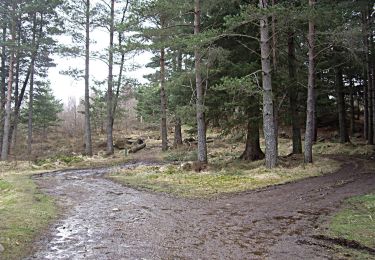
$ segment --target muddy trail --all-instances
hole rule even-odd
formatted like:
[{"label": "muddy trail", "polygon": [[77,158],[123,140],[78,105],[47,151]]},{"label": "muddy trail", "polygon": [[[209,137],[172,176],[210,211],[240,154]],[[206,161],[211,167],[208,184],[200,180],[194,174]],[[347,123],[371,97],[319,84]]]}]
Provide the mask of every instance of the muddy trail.
[{"label": "muddy trail", "polygon": [[[351,196],[367,193],[375,190],[375,173],[365,171],[363,159],[341,159],[344,163],[341,170],[333,174],[269,188],[232,195],[227,195],[216,198],[199,200],[175,198],[166,195],[134,190],[103,178],[104,174],[114,169],[78,170],[64,171],[40,175],[34,177],[44,192],[55,197],[65,211],[60,220],[52,226],[45,236],[36,242],[34,254],[26,259],[253,259],[335,259],[333,245],[327,240],[319,239],[319,227],[321,227],[321,218],[333,213],[344,199]],[[138,164],[128,164],[121,167],[134,167]]]}]

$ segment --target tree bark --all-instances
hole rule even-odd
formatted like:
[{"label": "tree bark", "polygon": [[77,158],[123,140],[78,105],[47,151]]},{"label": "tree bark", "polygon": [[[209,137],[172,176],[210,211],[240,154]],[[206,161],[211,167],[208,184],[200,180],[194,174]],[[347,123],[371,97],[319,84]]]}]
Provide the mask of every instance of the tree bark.
[{"label": "tree bark", "polygon": [[182,136],[181,119],[182,118],[176,117],[175,120],[175,125],[174,142],[174,146],[177,147],[182,145],[183,143]]},{"label": "tree bark", "polygon": [[[17,94],[18,97],[15,103],[14,113],[13,124],[11,124],[10,132],[10,136],[12,140],[14,140],[17,126],[19,120],[19,116],[23,100],[24,100],[25,92],[28,85],[31,73],[31,63],[30,65],[23,83],[23,85],[19,94],[20,95]],[[31,57],[32,60],[36,58]],[[16,92],[15,95],[16,97]]]},{"label": "tree bark", "polygon": [[[8,160],[9,139],[10,129],[11,112],[12,90],[13,80],[15,52],[14,47],[12,47],[10,55],[9,68],[8,83],[7,94],[5,112],[4,129],[4,133],[3,137],[2,146],[1,160],[5,161]],[[13,0],[12,5],[12,15],[11,36],[11,40],[14,44],[16,39],[15,25],[16,21],[15,20],[16,4]]]},{"label": "tree bark", "polygon": [[[114,124],[114,119],[116,114],[120,92],[122,85],[122,79],[125,62],[125,51],[122,46],[123,42],[123,36],[124,38],[123,32],[119,32],[118,35],[118,45],[120,49],[121,57],[120,63],[119,74],[117,82],[116,92],[114,98],[113,111],[113,113],[112,128]],[[130,0],[127,0],[126,3],[125,8],[124,6],[121,22],[122,25],[125,21],[125,19],[126,13],[128,9]]]},{"label": "tree bark", "polygon": [[364,49],[365,60],[364,79],[364,133],[365,137],[369,142],[370,144],[373,140],[372,135],[372,129],[371,127],[372,123],[370,122],[372,113],[370,103],[372,103],[373,102],[369,99],[371,91],[369,79],[369,73],[367,65],[369,64],[369,50],[368,31],[367,14],[367,10],[363,10],[362,13],[362,29]]},{"label": "tree bark", "polygon": [[[277,163],[277,147],[276,140],[274,112],[272,88],[271,66],[270,59],[271,52],[270,48],[269,27],[268,22],[268,18],[265,14],[260,20],[260,33],[261,37],[260,41],[261,47],[262,69],[263,91],[263,124],[266,147],[265,157],[266,159],[266,168],[272,168],[276,167]],[[268,5],[267,0],[260,0],[260,4],[259,4],[262,9],[267,9]]]},{"label": "tree bark", "polygon": [[[274,105],[273,103],[274,109],[274,118],[275,136],[276,150],[276,154],[278,154],[278,144],[279,124],[279,105],[278,86],[274,81],[273,91],[274,95]],[[276,75],[277,71],[278,64],[277,57],[277,46],[276,25],[276,16],[272,14],[272,57],[273,71],[273,75]],[[272,6],[276,5],[276,0],[272,0]]]},{"label": "tree bark", "polygon": [[[2,150],[2,143],[4,128],[5,104],[6,102],[6,96],[5,98],[6,90],[6,67],[5,69],[7,56],[6,55],[6,48],[5,44],[2,44],[1,66],[1,76],[0,97],[0,153]],[[6,38],[7,30],[5,22],[2,29],[2,42],[4,43],[6,42]]]},{"label": "tree bark", "polygon": [[114,45],[114,8],[115,0],[111,0],[110,23],[110,34],[109,57],[109,70],[108,79],[107,102],[107,154],[110,155],[114,153],[113,140],[113,126],[112,121],[113,123],[113,55],[114,49],[113,51]]},{"label": "tree bark", "polygon": [[91,123],[90,104],[90,86],[89,88],[90,72],[90,0],[86,0],[86,11],[85,16],[86,20],[85,27],[85,79],[85,137],[84,135],[85,141],[85,154],[89,156],[93,156],[92,145]]},{"label": "tree bark", "polygon": [[346,119],[346,111],[345,98],[345,94],[343,88],[344,88],[343,75],[342,69],[343,68],[339,67],[336,72],[336,83],[337,99],[337,103],[339,122],[339,127],[340,143],[346,143],[350,141],[347,128]]},{"label": "tree bark", "polygon": [[161,127],[162,147],[162,151],[167,151],[168,149],[168,143],[167,122],[167,98],[165,90],[165,49],[161,47],[160,54],[160,98],[161,104],[160,102],[161,108]]},{"label": "tree bark", "polygon": [[[309,22],[308,44],[309,52],[308,79],[308,86],[307,109],[306,129],[305,138],[305,144],[304,159],[305,163],[312,163],[313,161],[312,149],[314,136],[314,125],[315,103],[315,44],[315,26],[314,19],[310,17]],[[315,6],[316,0],[309,0],[309,5],[312,10]]]},{"label": "tree bark", "polygon": [[35,66],[35,62],[36,61],[32,60],[31,65],[30,88],[29,86],[29,99],[28,128],[27,150],[27,151],[29,159],[30,161],[32,158],[32,153],[33,133],[33,111],[34,91],[34,82]]},{"label": "tree bark", "polygon": [[373,63],[371,66],[371,75],[370,79],[372,83],[372,103],[373,119],[372,123],[373,127],[373,143],[375,143],[375,86],[374,73],[375,71],[373,66],[375,65]]},{"label": "tree bark", "polygon": [[349,85],[350,91],[350,132],[352,136],[355,132],[355,110],[354,93],[354,86],[352,78],[350,80],[350,87]]},{"label": "tree bark", "polygon": [[361,112],[361,104],[360,99],[361,99],[359,94],[357,92],[356,94],[356,102],[357,100],[356,104],[357,102],[356,107],[357,105],[356,118],[358,120],[360,120],[362,110]]},{"label": "tree bark", "polygon": [[[15,108],[16,108],[23,97],[20,97],[19,92],[20,74],[21,52],[20,54],[21,40],[22,29],[21,26],[22,22],[21,20],[21,16],[19,15],[17,19],[17,45],[16,56],[15,54],[16,59],[15,64],[16,62],[15,71],[15,79],[14,98],[14,102]],[[19,111],[19,110],[14,109],[13,117],[13,121],[11,124],[9,136],[9,154],[11,154],[11,150],[16,146],[16,141]]]},{"label": "tree bark", "polygon": [[288,57],[289,77],[290,81],[288,90],[289,98],[289,110],[291,119],[292,129],[292,141],[293,149],[292,154],[302,154],[302,150],[301,131],[299,122],[298,103],[298,94],[296,78],[297,73],[296,70],[296,66],[295,45],[294,32],[289,31],[288,36]]},{"label": "tree bark", "polygon": [[[196,87],[196,112],[198,133],[198,161],[202,163],[207,163],[207,152],[206,131],[205,112],[204,95],[204,91],[202,83],[201,68],[201,57],[202,59],[201,53],[199,49],[201,47],[197,46],[195,48],[195,65]],[[194,33],[196,36],[200,34],[201,20],[201,15],[200,0],[195,0],[195,4],[194,27]]]},{"label": "tree bark", "polygon": [[[183,145],[182,130],[182,122],[180,117],[175,111],[175,125],[174,142],[174,146],[177,147]],[[176,63],[178,73],[182,73],[182,54],[181,50],[178,50],[177,55],[177,65]]]},{"label": "tree bark", "polygon": [[[369,145],[373,145],[374,143],[374,123],[373,102],[373,88],[372,84],[370,71],[367,72],[368,92],[368,143]],[[370,68],[368,67],[367,69],[369,70]]]},{"label": "tree bark", "polygon": [[[35,68],[35,64],[43,31],[43,24],[44,22],[42,13],[40,13],[40,24],[38,36],[38,41],[36,36],[37,18],[37,13],[33,13],[33,24],[34,24],[33,28],[32,45],[34,49],[32,54],[30,67],[22,89],[21,94],[22,100],[30,77],[29,98],[29,103],[28,126],[28,132],[27,149],[29,160],[31,160],[32,151],[33,133],[33,110],[34,90]],[[19,115],[21,104],[20,102],[16,108],[18,111],[17,115]]]},{"label": "tree bark", "polygon": [[367,98],[368,102],[367,106],[368,112],[367,111],[368,116],[367,123],[367,134],[368,144],[372,145],[373,144],[374,144],[374,114],[373,107],[374,103],[373,96],[374,95],[373,90],[371,75],[371,66],[370,49],[369,40],[370,34],[369,29],[370,15],[368,12],[368,10],[364,10],[362,15],[363,21],[364,45],[366,64],[366,70],[367,92]]},{"label": "tree bark", "polygon": [[371,83],[372,91],[372,109],[371,107],[373,117],[372,118],[372,139],[374,144],[375,142],[375,77],[374,72],[375,74],[374,62],[375,58],[374,53],[375,51],[374,46],[374,42],[373,23],[374,25],[373,16],[370,15],[373,7],[374,6],[370,5],[368,10],[369,16],[368,15],[367,25],[369,29],[368,31],[369,33],[369,46],[368,44],[369,52],[368,63],[367,67],[369,71],[369,75],[368,79]]},{"label": "tree bark", "polygon": [[[367,141],[369,139],[368,130],[369,126],[368,119],[368,109],[369,111],[368,102],[368,89],[367,80],[365,79],[363,81],[364,92],[363,96],[364,102],[364,136]],[[366,78],[366,73],[364,70],[363,76]]]},{"label": "tree bark", "polygon": [[261,160],[265,158],[265,154],[263,152],[260,147],[259,122],[259,104],[260,103],[253,99],[252,98],[251,102],[254,103],[254,107],[248,111],[248,115],[247,136],[245,150],[241,156],[240,155],[240,159],[244,160],[251,161]]}]

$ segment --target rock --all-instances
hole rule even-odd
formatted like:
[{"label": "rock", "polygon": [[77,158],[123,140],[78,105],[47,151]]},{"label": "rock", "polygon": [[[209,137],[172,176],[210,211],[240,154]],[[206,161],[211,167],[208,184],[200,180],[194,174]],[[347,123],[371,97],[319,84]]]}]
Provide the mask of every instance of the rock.
[{"label": "rock", "polygon": [[0,255],[5,249],[0,243]]},{"label": "rock", "polygon": [[112,210],[113,212],[117,212],[122,211],[118,208],[113,208]]}]

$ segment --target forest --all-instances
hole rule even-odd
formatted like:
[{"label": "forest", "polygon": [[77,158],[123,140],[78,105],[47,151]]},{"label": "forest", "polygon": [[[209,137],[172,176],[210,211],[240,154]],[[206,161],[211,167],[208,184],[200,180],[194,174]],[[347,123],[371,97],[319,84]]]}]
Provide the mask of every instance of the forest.
[{"label": "forest", "polygon": [[[0,0],[0,259],[281,259],[373,259],[375,255],[375,68],[374,24],[375,4],[369,0],[94,0]],[[58,89],[75,81],[77,88],[67,101],[56,95]],[[57,85],[50,72],[56,68],[64,80]]]}]

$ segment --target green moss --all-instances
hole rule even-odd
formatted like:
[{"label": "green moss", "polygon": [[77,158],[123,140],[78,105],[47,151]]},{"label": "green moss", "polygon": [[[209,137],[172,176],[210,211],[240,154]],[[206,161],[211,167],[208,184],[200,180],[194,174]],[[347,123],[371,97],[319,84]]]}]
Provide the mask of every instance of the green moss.
[{"label": "green moss", "polygon": [[56,208],[53,199],[41,193],[37,188],[34,182],[30,179],[30,175],[14,174],[9,173],[3,175],[0,186],[8,188],[0,190],[0,243],[5,249],[0,258],[3,259],[19,259],[30,253],[30,245],[33,240],[56,216]]},{"label": "green moss", "polygon": [[329,232],[331,236],[344,238],[349,240],[353,240],[359,242],[359,243],[371,248],[375,248],[375,194],[370,194],[368,195],[355,197],[348,200],[346,202],[343,210],[342,210],[334,216],[330,224],[329,228]]}]

